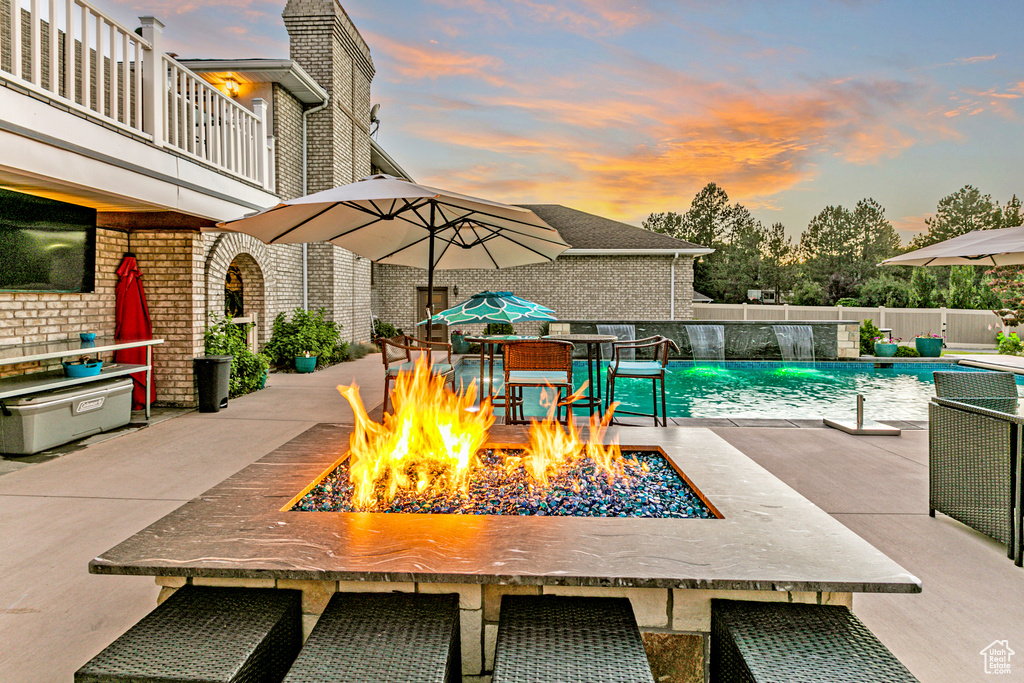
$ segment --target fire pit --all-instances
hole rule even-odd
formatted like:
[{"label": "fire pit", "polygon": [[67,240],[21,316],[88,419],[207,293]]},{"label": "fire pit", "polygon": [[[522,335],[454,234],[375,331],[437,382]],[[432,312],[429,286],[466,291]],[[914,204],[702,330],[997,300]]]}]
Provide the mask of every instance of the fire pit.
[{"label": "fire pit", "polygon": [[481,466],[470,479],[466,490],[445,490],[425,496],[413,491],[400,492],[394,499],[362,510],[353,502],[354,487],[349,478],[348,457],[320,477],[286,509],[294,511],[470,514],[607,517],[682,518],[716,518],[713,509],[681,474],[671,467],[662,453],[655,451],[629,451],[623,454],[622,474],[618,479],[604,476],[598,464],[587,458],[578,459],[572,467],[563,467],[551,477],[547,487],[532,486],[521,463],[508,469],[509,461],[522,460],[522,450],[486,449],[476,454]]},{"label": "fire pit", "polygon": [[[351,425],[317,425],[90,562],[90,571],[99,574],[155,575],[165,594],[186,583],[302,589],[304,629],[309,630],[333,592],[382,591],[460,594],[463,674],[482,677],[490,670],[503,595],[510,593],[629,597],[645,641],[668,661],[693,663],[693,676],[674,680],[704,681],[704,653],[708,651],[712,598],[851,605],[853,592],[920,592],[920,581],[707,428],[644,428],[596,426],[575,436],[579,439],[558,466],[536,456],[541,436],[560,445],[571,430],[492,426],[457,444],[459,458],[368,460],[349,455],[353,444],[404,443],[398,434],[421,436],[427,432],[401,419],[392,433],[367,420]],[[469,469],[474,459],[486,466],[493,448],[508,450],[518,443],[524,451],[499,459],[503,470],[511,457],[533,473],[514,484],[537,493],[541,484],[558,487],[563,466],[574,472],[594,468],[595,501],[617,501],[615,486],[625,487],[634,461],[658,473],[658,458],[706,505],[713,518],[587,517],[543,514],[381,514],[411,499],[433,511],[441,484],[455,484],[453,497],[472,490],[474,479],[488,480],[486,469]],[[332,475],[352,488],[346,499],[353,512],[297,511],[296,504]],[[358,473],[377,473],[359,500],[351,475],[353,465]],[[446,425],[443,410],[432,422]],[[640,498],[630,481],[630,497]]]},{"label": "fire pit", "polygon": [[603,419],[592,421],[586,440],[572,422],[564,428],[553,419],[554,405],[546,420],[532,422],[527,444],[477,449],[487,440],[494,418],[490,400],[475,406],[476,385],[459,394],[448,390],[442,378],[431,376],[429,365],[420,362],[411,373],[399,375],[392,397],[393,414],[386,414],[380,424],[369,419],[356,386],[338,387],[353,409],[357,422],[346,454],[284,507],[282,511],[350,512],[603,517],[716,518],[714,509],[661,452],[636,450],[623,454],[616,440],[606,445],[603,440],[615,406],[610,407]]}]

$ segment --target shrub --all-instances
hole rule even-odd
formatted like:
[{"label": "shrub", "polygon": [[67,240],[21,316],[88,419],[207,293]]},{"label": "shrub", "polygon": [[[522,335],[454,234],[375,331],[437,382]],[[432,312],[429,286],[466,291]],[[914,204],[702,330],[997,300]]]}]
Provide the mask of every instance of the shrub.
[{"label": "shrub", "polygon": [[875,325],[871,319],[865,319],[860,326],[860,351],[861,355],[873,355],[873,351],[874,338],[881,336],[881,330]]},{"label": "shrub", "polygon": [[393,338],[404,334],[403,330],[391,324],[375,318],[373,321],[372,338],[375,343],[379,343],[379,340],[383,338]]},{"label": "shrub", "polygon": [[333,321],[326,320],[324,307],[311,312],[296,308],[290,321],[282,311],[275,319],[271,339],[263,350],[278,367],[288,367],[295,357],[302,356],[307,353],[318,358],[317,367],[321,368],[347,359],[348,351],[348,344],[339,340],[341,326]]},{"label": "shrub", "polygon": [[800,306],[818,306],[826,303],[826,293],[822,285],[814,281],[808,280],[801,280],[794,288],[790,303]]},{"label": "shrub", "polygon": [[485,335],[513,335],[514,333],[513,326],[508,323],[488,323],[484,332]]},{"label": "shrub", "polygon": [[373,345],[360,342],[357,342],[350,345],[348,351],[349,360],[356,360],[364,357],[370,353],[374,353],[377,349]]},{"label": "shrub", "polygon": [[230,371],[229,397],[234,398],[260,389],[269,366],[268,359],[262,354],[254,354],[246,345],[246,335],[251,325],[236,325],[226,316],[211,314],[209,324],[204,333],[205,352],[209,355],[232,355]]},{"label": "shrub", "polygon": [[855,298],[845,297],[847,298],[842,298],[836,301],[835,306],[851,307],[857,307],[861,306],[861,302]]},{"label": "shrub", "polygon": [[900,345],[902,346],[898,346],[894,357],[920,357],[920,353],[913,347]]},{"label": "shrub", "polygon": [[1015,355],[1017,356],[1024,355],[1024,344],[1019,337],[1017,333],[1011,333],[1007,336],[1000,331],[997,335],[998,353],[1006,355]]},{"label": "shrub", "polygon": [[897,308],[903,308],[909,306],[914,295],[913,291],[909,283],[889,273],[885,273],[877,276],[864,283],[860,290],[860,298],[867,306],[883,306]]}]

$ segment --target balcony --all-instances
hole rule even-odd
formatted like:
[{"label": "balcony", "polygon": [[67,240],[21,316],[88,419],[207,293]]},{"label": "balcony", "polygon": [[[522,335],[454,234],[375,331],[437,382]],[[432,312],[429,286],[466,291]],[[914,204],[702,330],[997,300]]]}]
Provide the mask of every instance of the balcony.
[{"label": "balcony", "polygon": [[254,99],[251,111],[160,49],[163,25],[153,17],[144,17],[138,34],[83,0],[0,0],[0,141],[9,152],[0,161],[0,185],[113,210],[174,210],[208,218],[225,218],[274,204],[274,158],[265,101]]}]

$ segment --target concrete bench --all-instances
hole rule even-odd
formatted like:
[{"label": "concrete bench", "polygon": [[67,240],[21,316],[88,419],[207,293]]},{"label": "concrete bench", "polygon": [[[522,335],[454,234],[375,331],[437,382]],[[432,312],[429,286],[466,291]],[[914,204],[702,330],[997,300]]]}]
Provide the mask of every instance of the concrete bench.
[{"label": "concrete bench", "polygon": [[188,681],[192,683],[279,683],[301,648],[301,591],[287,590],[204,587],[184,586],[77,671],[74,677],[75,683],[152,683]]},{"label": "concrete bench", "polygon": [[918,681],[846,607],[766,602],[712,600],[710,670],[712,683],[748,683],[772,681],[815,681],[825,683],[907,683]]},{"label": "concrete bench", "polygon": [[461,651],[458,595],[395,593],[337,593],[332,596],[283,683],[378,683],[382,681],[397,683],[456,683],[461,681]]},{"label": "concrete bench", "polygon": [[592,683],[655,683],[629,600],[624,598],[567,597],[561,596],[518,596],[506,595],[502,598],[492,683]]}]

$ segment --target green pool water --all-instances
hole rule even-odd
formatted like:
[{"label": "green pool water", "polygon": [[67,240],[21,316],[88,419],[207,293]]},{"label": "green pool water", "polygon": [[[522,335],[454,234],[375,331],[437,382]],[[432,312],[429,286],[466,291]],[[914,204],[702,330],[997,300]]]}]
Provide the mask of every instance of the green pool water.
[{"label": "green pool water", "polygon": [[[855,418],[857,394],[865,395],[865,417],[876,420],[928,420],[928,401],[934,395],[933,370],[969,370],[948,363],[902,364],[887,368],[877,368],[871,363],[849,362],[840,363],[788,364],[781,362],[734,362],[701,364],[686,362],[671,362],[666,382],[667,412],[669,417],[706,417],[819,419],[823,417]],[[615,399],[627,410],[650,412],[651,400],[651,381],[618,379]],[[467,365],[460,368],[458,382],[479,381],[479,366]],[[527,393],[527,414],[541,415],[540,391]],[[574,366],[574,381],[577,387],[587,378],[587,363],[577,361]],[[503,392],[499,364],[495,369],[495,391]]]}]

